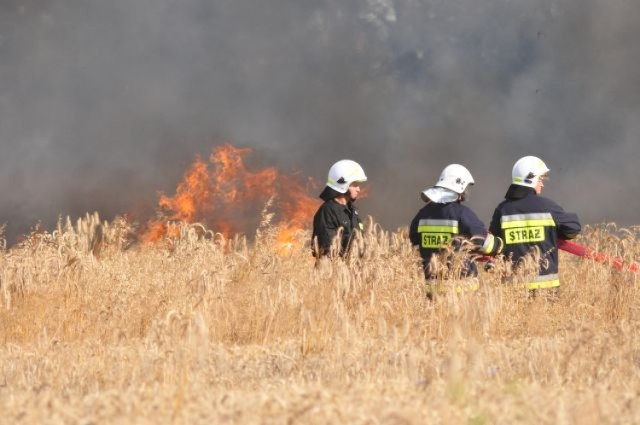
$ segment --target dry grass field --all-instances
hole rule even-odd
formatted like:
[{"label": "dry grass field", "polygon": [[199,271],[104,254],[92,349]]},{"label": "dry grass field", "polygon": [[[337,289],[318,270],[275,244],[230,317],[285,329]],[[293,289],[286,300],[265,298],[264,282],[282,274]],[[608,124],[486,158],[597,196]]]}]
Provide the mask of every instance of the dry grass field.
[{"label": "dry grass field", "polygon": [[[299,234],[299,242],[285,247],[276,244],[277,228],[265,223],[250,244],[243,238],[228,240],[197,225],[174,225],[166,238],[158,244],[131,243],[129,225],[120,219],[108,224],[91,215],[75,223],[62,223],[55,232],[34,233],[19,246],[0,250],[0,424],[222,424],[226,423],[277,424],[311,423],[398,424],[444,423],[449,424],[595,424],[640,423],[640,299],[634,274],[561,253],[562,292],[559,298],[529,297],[523,289],[503,285],[497,273],[481,273],[478,293],[447,292],[429,302],[416,255],[403,231],[389,232],[372,223],[358,245],[359,257],[315,265],[308,246],[308,233]],[[579,241],[593,248],[630,259],[639,258],[638,230],[604,225],[588,227]]]}]

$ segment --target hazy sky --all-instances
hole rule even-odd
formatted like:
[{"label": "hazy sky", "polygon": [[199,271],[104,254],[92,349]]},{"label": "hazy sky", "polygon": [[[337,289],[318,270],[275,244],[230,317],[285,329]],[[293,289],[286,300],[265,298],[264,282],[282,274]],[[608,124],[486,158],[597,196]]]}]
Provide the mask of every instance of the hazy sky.
[{"label": "hazy sky", "polygon": [[0,3],[0,223],[7,222],[14,235],[39,220],[51,224],[59,214],[79,215],[97,209],[106,219],[140,204],[154,205],[157,190],[171,192],[195,154],[207,155],[214,146],[225,141],[254,148],[256,162],[297,171],[323,181],[332,162],[347,157],[361,162],[369,176],[370,195],[359,207],[390,229],[407,224],[421,205],[418,192],[432,184],[445,164],[464,163],[477,179],[468,202],[486,222],[507,188],[513,162],[523,155],[539,155],[553,171],[545,194],[579,215],[585,223],[614,221],[627,225],[640,223],[640,172],[637,167],[640,156],[640,2],[623,0],[175,0],[5,0]]}]

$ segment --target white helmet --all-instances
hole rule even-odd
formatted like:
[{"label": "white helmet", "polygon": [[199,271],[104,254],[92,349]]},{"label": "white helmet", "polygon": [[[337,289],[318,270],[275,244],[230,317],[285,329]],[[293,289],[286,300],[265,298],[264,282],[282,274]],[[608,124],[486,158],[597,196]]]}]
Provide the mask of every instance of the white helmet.
[{"label": "white helmet", "polygon": [[542,160],[534,156],[526,156],[519,159],[514,165],[512,171],[512,183],[518,185],[535,188],[538,182],[539,178],[549,172],[550,170]]},{"label": "white helmet", "polygon": [[337,162],[331,167],[328,173],[328,178],[326,186],[342,194],[347,193],[350,185],[355,182],[363,182],[367,180],[367,178],[363,169],[357,162],[345,159]]},{"label": "white helmet", "polygon": [[458,164],[451,164],[444,168],[438,180],[434,186],[422,192],[422,198],[426,201],[430,200],[437,203],[446,203],[453,202],[459,199],[459,195],[464,193],[468,185],[473,185],[475,182],[471,174],[467,168]]},{"label": "white helmet", "polygon": [[464,193],[468,185],[473,185],[475,182],[471,174],[467,168],[458,164],[452,164],[445,167],[435,185],[436,187],[440,187],[452,190],[456,193],[460,194]]}]

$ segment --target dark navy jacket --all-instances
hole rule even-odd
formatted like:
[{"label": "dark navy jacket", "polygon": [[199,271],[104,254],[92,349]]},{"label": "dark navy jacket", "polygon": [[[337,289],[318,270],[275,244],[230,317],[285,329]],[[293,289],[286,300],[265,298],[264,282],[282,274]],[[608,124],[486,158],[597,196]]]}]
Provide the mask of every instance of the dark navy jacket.
[{"label": "dark navy jacket", "polygon": [[[494,255],[500,252],[502,243],[488,233],[485,226],[471,209],[458,202],[443,204],[430,202],[420,210],[410,224],[409,234],[412,244],[419,247],[426,278],[431,279],[436,277],[429,269],[429,263],[433,255],[439,253],[443,247],[454,243],[456,238],[463,237],[468,238],[477,237],[475,242],[484,254]],[[477,276],[477,269],[475,263],[469,260],[465,276]]]},{"label": "dark navy jacket", "polygon": [[514,264],[518,264],[519,260],[536,248],[540,249],[541,258],[539,269],[539,276],[534,281],[525,283],[528,289],[532,289],[556,287],[560,285],[558,277],[558,260],[557,239],[567,240],[576,237],[582,229],[577,214],[565,212],[560,206],[550,199],[537,195],[534,189],[516,185],[511,185],[503,202],[499,204],[495,210],[490,226],[490,231],[504,240],[505,246],[503,252],[506,258],[510,256]]},{"label": "dark navy jacket", "polygon": [[315,214],[313,222],[313,241],[317,241],[319,252],[314,252],[314,256],[319,257],[325,255],[329,255],[332,242],[336,236],[339,228],[343,228],[342,238],[340,243],[338,255],[343,256],[348,252],[354,234],[354,230],[363,230],[363,225],[357,211],[351,202],[346,205],[341,205],[332,199],[323,203]]}]

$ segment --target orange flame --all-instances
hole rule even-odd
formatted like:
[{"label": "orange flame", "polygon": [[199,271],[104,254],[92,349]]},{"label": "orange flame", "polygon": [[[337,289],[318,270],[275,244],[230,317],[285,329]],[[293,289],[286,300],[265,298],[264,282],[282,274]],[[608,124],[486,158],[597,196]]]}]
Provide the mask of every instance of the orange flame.
[{"label": "orange flame", "polygon": [[[239,233],[253,233],[259,221],[261,212],[265,204],[271,197],[275,196],[273,211],[279,221],[275,224],[278,230],[277,240],[280,246],[291,246],[299,232],[310,227],[312,218],[320,202],[310,195],[298,176],[281,174],[276,168],[270,167],[255,171],[248,170],[243,159],[252,152],[250,148],[236,148],[228,143],[213,149],[208,162],[198,157],[187,169],[173,196],[160,194],[158,206],[161,218],[148,223],[142,237],[145,242],[155,242],[161,240],[167,233],[166,221],[183,221],[189,223],[201,222],[214,231],[229,236]],[[313,186],[311,179],[307,186]]]}]

